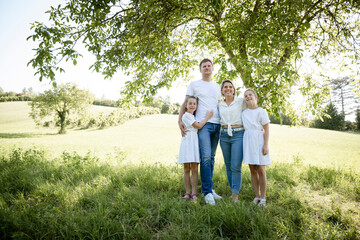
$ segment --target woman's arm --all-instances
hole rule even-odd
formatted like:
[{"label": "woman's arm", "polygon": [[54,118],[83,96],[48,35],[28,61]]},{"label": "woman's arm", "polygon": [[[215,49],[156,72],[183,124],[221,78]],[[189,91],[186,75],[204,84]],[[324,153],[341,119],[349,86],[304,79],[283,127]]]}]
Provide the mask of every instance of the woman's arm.
[{"label": "woman's arm", "polygon": [[199,123],[195,121],[192,125],[194,127],[198,129],[201,129],[213,115],[213,111],[209,111],[211,112],[207,112],[206,117],[204,120]]},{"label": "woman's arm", "polygon": [[264,144],[262,150],[263,155],[267,155],[269,152],[268,141],[269,143],[269,126],[270,124],[268,123],[263,126],[264,132]]}]

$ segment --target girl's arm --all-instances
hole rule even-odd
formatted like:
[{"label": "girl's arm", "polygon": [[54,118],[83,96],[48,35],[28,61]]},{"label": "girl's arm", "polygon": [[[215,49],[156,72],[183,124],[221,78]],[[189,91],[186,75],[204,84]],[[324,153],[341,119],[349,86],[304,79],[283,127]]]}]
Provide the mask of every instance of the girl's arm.
[{"label": "girl's arm", "polygon": [[268,123],[263,126],[264,132],[264,144],[262,150],[263,155],[267,155],[269,152],[268,141],[269,143],[269,126],[270,124]]},{"label": "girl's arm", "polygon": [[199,123],[195,121],[192,125],[194,127],[198,129],[201,129],[213,115],[213,111],[209,111],[211,112],[207,112],[206,117],[203,121],[199,122]]}]

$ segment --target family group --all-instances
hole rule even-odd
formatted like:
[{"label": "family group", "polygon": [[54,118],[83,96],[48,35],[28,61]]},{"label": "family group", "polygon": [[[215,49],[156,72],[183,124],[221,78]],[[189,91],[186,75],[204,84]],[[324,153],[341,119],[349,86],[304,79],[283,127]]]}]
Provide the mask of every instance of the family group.
[{"label": "family group", "polygon": [[242,181],[242,163],[249,164],[253,189],[255,193],[254,203],[264,207],[266,203],[266,175],[265,166],[271,164],[268,145],[269,139],[269,125],[270,121],[266,110],[257,105],[257,93],[252,89],[246,89],[243,97],[237,97],[234,82],[225,79],[220,85],[210,80],[214,70],[212,61],[206,58],[201,61],[199,65],[202,79],[190,83],[187,89],[185,100],[180,109],[178,124],[182,134],[178,162],[184,166],[184,183],[186,192],[181,199],[186,200],[197,201],[198,167],[200,163],[200,174],[202,194],[207,204],[215,206],[215,200],[223,198],[214,191],[213,176],[216,150],[220,138],[220,145],[223,155],[228,183],[232,193],[231,198],[234,202],[238,202]]}]

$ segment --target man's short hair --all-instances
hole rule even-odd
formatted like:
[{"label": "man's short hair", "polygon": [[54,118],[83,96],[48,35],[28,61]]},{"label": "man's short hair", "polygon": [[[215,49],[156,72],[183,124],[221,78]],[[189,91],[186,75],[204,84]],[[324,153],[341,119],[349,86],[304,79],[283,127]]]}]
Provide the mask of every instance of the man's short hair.
[{"label": "man's short hair", "polygon": [[212,61],[210,59],[206,58],[205,58],[200,62],[199,67],[201,69],[202,64],[206,62],[209,62],[213,65]]}]

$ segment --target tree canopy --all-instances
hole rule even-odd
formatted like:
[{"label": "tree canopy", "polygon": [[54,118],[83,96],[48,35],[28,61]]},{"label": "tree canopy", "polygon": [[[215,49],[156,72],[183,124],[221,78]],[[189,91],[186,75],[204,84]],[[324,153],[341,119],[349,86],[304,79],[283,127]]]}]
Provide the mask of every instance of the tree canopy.
[{"label": "tree canopy", "polygon": [[39,95],[35,97],[29,105],[31,106],[31,110],[30,115],[34,120],[38,124],[40,124],[42,119],[48,116],[54,117],[55,122],[59,122],[60,128],[58,133],[62,134],[66,133],[66,122],[69,118],[71,114],[79,113],[83,113],[92,103],[95,97],[86,90],[78,89],[75,84],[69,83],[67,84],[63,84],[54,89],[45,91],[44,93]]},{"label": "tree canopy", "polygon": [[345,115],[349,115],[355,113],[357,109],[360,109],[360,101],[359,97],[354,93],[356,92],[355,79],[347,76],[333,79],[332,78],[329,82],[332,91],[330,92],[332,93],[331,100],[335,105],[340,106],[339,108],[341,112]]},{"label": "tree canopy", "polygon": [[220,68],[215,78],[218,82],[228,79],[241,81],[243,86],[254,88],[260,94],[259,102],[272,113],[276,115],[283,113],[291,114],[290,96],[294,90],[299,90],[306,98],[308,104],[305,110],[314,112],[323,101],[328,91],[324,91],[318,81],[310,76],[302,78],[299,64],[304,52],[308,52],[317,63],[321,64],[320,58],[332,54],[341,54],[350,58],[355,64],[358,59],[360,3],[354,0],[303,0],[291,1],[263,0],[142,0],[129,0],[125,1],[107,0],[88,1],[82,0],[69,0],[62,6],[52,7],[48,12],[51,24],[47,26],[39,21],[32,24],[34,33],[28,37],[39,43],[34,57],[28,64],[34,67],[41,81],[45,76],[55,82],[55,73],[64,71],[58,63],[63,60],[76,62],[80,55],[74,46],[81,41],[89,52],[95,55],[96,59],[90,68],[103,74],[106,78],[110,78],[119,70],[133,76],[132,80],[126,82],[123,92],[126,101],[138,98],[149,99],[156,94],[159,88],[170,87],[174,81],[180,78],[187,80],[189,74],[203,57],[210,57]]}]

